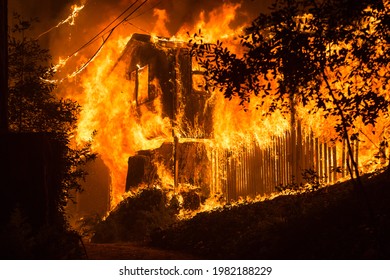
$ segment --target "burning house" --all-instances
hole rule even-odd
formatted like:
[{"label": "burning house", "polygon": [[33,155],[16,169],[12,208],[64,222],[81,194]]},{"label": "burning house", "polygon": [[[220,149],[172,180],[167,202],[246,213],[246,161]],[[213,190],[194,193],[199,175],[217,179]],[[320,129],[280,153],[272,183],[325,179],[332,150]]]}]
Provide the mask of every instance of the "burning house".
[{"label": "burning house", "polygon": [[[241,197],[253,197],[270,194],[279,186],[309,184],[313,186],[332,183],[347,177],[352,168],[361,173],[373,170],[379,165],[372,158],[387,138],[388,117],[383,116],[381,122],[374,126],[365,126],[360,120],[356,120],[355,127],[349,132],[360,135],[352,141],[340,139],[335,130],[336,119],[315,113],[310,108],[298,105],[290,116],[279,108],[271,114],[264,114],[270,106],[272,93],[263,97],[253,94],[247,109],[242,108],[239,98],[228,100],[221,93],[206,87],[203,71],[193,58],[187,44],[177,40],[143,34],[134,34],[129,38],[127,29],[115,40],[110,40],[105,44],[104,55],[99,55],[80,77],[83,95],[80,99],[83,109],[77,129],[77,141],[89,141],[93,131],[98,130],[93,139],[92,149],[99,154],[110,173],[111,202],[114,206],[121,200],[124,193],[141,185],[157,184],[175,192],[182,188],[196,188],[206,197],[221,193],[226,201],[237,200]],[[243,49],[236,40],[241,28],[221,30],[221,26],[228,27],[234,17],[225,17],[234,14],[238,6],[223,5],[222,9],[216,10],[207,18],[200,16],[200,24],[195,24],[193,30],[208,29],[203,41],[214,42],[222,38],[224,45],[239,56]],[[271,91],[278,88],[277,78],[267,82]],[[179,38],[184,29],[176,33]],[[341,67],[340,72],[349,70]]]},{"label": "burning house", "polygon": [[[202,71],[197,68],[186,44],[164,38],[160,38],[142,34],[133,34],[116,65],[122,64],[121,71],[125,71],[126,81],[129,85],[130,110],[134,113],[134,121],[146,127],[149,120],[142,119],[148,114],[158,114],[163,120],[169,120],[167,125],[170,135],[166,132],[159,145],[149,149],[140,149],[128,158],[128,166],[126,180],[126,191],[143,184],[152,184],[163,181],[175,189],[181,186],[190,186],[199,188],[205,197],[219,193],[223,195],[227,201],[236,200],[241,197],[271,194],[278,185],[299,184],[309,181],[313,184],[323,181],[327,183],[334,182],[346,174],[335,173],[336,167],[341,166],[345,168],[348,163],[348,156],[343,146],[325,142],[304,127],[300,120],[287,125],[281,121],[279,125],[283,128],[281,133],[268,135],[266,141],[255,141],[256,131],[245,131],[243,141],[227,145],[220,145],[221,132],[216,132],[217,128],[215,116],[220,105],[212,94],[206,90]],[[156,129],[143,136],[148,140],[159,139],[162,133]],[[357,157],[358,145],[356,141],[355,148]],[[241,120],[237,118],[236,122],[240,125]],[[263,129],[262,134],[270,133]]]},{"label": "burning house", "polygon": [[[172,173],[174,187],[177,188],[178,184],[190,184],[200,187],[204,193],[209,194],[211,181],[210,172],[210,162],[206,160],[209,143],[212,138],[212,106],[208,101],[211,95],[206,91],[202,71],[192,71],[192,60],[188,48],[181,43],[162,38],[154,38],[148,35],[134,34],[128,44],[120,59],[128,63],[126,75],[133,89],[133,93],[130,97],[132,109],[138,116],[145,111],[160,112],[162,118],[168,118],[171,126],[173,141],[165,142],[158,149],[137,151],[136,155],[130,157],[128,161],[128,170],[126,184],[126,190],[136,187],[142,183],[150,184],[159,179],[157,169],[160,164],[162,168]],[[156,135],[147,135],[152,139]]]}]

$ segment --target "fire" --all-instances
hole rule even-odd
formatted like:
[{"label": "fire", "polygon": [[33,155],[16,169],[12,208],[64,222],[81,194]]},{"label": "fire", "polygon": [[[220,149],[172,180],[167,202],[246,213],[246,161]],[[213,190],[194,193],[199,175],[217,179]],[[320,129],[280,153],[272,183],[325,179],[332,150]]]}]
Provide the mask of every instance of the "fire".
[{"label": "fire", "polygon": [[[109,41],[104,47],[101,54],[89,65],[85,72],[80,77],[84,96],[80,99],[83,109],[81,114],[77,132],[77,138],[80,142],[90,140],[95,130],[97,132],[93,140],[93,150],[99,154],[111,171],[112,185],[112,204],[117,205],[125,191],[125,185],[127,170],[127,159],[138,151],[157,149],[164,142],[173,142],[173,129],[179,135],[180,126],[184,126],[186,122],[179,117],[174,125],[169,118],[162,116],[162,106],[160,98],[154,99],[153,103],[154,111],[150,111],[145,107],[140,107],[137,112],[136,104],[130,101],[134,95],[134,87],[128,80],[126,65],[123,61],[116,64],[119,57],[125,46],[124,42],[128,41],[129,37],[119,35],[117,39]],[[246,114],[238,104],[228,104],[215,94],[210,97],[209,102],[215,104],[223,103],[226,108],[221,107],[215,110],[221,114],[223,110],[232,110],[224,123],[217,124],[214,128],[218,146],[223,147],[231,146],[232,141],[238,141],[248,140],[245,131],[256,131],[256,138],[264,140],[261,131],[268,128],[264,126],[258,126],[260,118],[254,117],[256,110],[251,113]],[[228,25],[234,18],[234,13],[240,5],[225,5],[212,12],[208,22],[204,21],[205,13],[201,13],[201,20],[195,28],[203,28],[215,33],[209,36],[216,36],[219,32],[221,18]],[[167,18],[165,11],[156,9],[154,13],[159,23],[153,33],[161,35],[168,35],[165,25]],[[170,187],[174,184],[171,173],[162,165],[156,162],[157,172],[165,185]],[[144,65],[137,64],[139,79],[142,79],[142,73],[148,71]],[[155,79],[149,83],[159,92],[161,90],[158,79]],[[184,33],[188,30],[184,28],[174,37],[184,39]],[[237,34],[237,30],[225,30],[225,35]],[[227,131],[237,131],[235,135],[228,136]],[[238,114],[244,119],[240,121],[234,118]],[[227,130],[226,125],[230,125],[233,129]],[[196,131],[191,131],[192,136],[196,135]],[[74,73],[67,77],[75,77]],[[140,86],[148,84],[140,82]],[[188,138],[189,134],[182,137]]]},{"label": "fire", "polygon": [[[121,61],[113,70],[113,66],[123,48],[122,41],[128,41],[128,37],[119,41],[113,41],[106,47],[105,56],[98,56],[95,61],[87,70],[86,74],[82,77],[85,100],[78,127],[78,141],[85,141],[89,140],[95,129],[97,133],[93,142],[93,148],[102,158],[111,171],[113,203],[114,205],[120,201],[122,195],[125,191],[125,185],[127,170],[127,159],[138,151],[159,148],[163,142],[172,141],[171,123],[167,117],[162,117],[162,106],[160,98],[153,100],[154,112],[141,107],[137,112],[136,105],[131,101],[134,94],[134,85],[126,78],[127,65]],[[145,79],[148,67],[137,65],[140,80]],[[150,82],[157,92],[161,91],[158,80],[154,80]],[[148,86],[148,80],[140,81],[140,86]],[[141,92],[146,92],[146,89],[139,88]]]},{"label": "fire", "polygon": [[156,7],[153,12],[154,16],[158,17],[157,18],[156,26],[153,32],[155,34],[159,36],[163,36],[168,37],[170,36],[170,34],[166,26],[166,23],[169,22],[168,16],[165,10],[157,9]]},{"label": "fire", "polygon": [[71,6],[71,14],[65,19],[61,21],[56,25],[48,30],[40,34],[37,38],[38,39],[44,35],[59,27],[64,24],[68,23],[70,25],[75,25],[75,20],[79,13],[84,7],[85,6],[84,4],[78,5],[75,4]]},{"label": "fire", "polygon": [[[186,119],[183,104],[177,104],[178,111],[174,118],[164,115],[162,81],[157,78],[147,80],[152,69],[134,60],[135,69],[129,69],[129,60],[134,59],[133,53],[126,53],[126,45],[132,35],[125,32],[106,42],[102,49],[80,76],[80,69],[67,77],[77,79],[78,86],[74,88],[73,96],[80,102],[83,108],[77,130],[77,142],[90,141],[95,132],[92,149],[99,154],[111,172],[112,206],[116,205],[124,196],[129,157],[136,155],[140,151],[159,149],[163,143],[170,143],[174,146],[185,143],[201,143],[206,152],[196,146],[197,155],[206,154],[211,166],[209,172],[221,173],[216,176],[208,174],[214,192],[221,192],[223,188],[229,188],[228,177],[232,177],[240,184],[240,188],[250,187],[256,180],[268,180],[269,185],[289,182],[286,174],[279,182],[277,178],[283,172],[294,175],[291,165],[281,163],[282,159],[291,161],[289,154],[279,152],[284,146],[293,145],[286,140],[291,133],[291,120],[279,111],[269,115],[264,115],[270,103],[259,97],[253,96],[250,103],[244,110],[238,99],[227,100],[218,92],[210,92],[205,107],[212,108],[212,133],[208,136],[196,118],[191,126]],[[205,42],[214,43],[223,40],[225,46],[231,48],[232,52],[241,54],[238,36],[242,31],[244,25],[229,28],[235,17],[240,4],[224,4],[207,14],[203,11],[199,16],[199,22],[192,26],[185,25],[172,37],[165,24],[169,21],[165,10],[155,9],[153,14],[159,19],[155,29],[151,33],[172,38],[168,39],[154,37],[156,46],[159,41],[168,44],[185,46],[184,42],[188,41],[187,32],[191,34],[198,33],[200,29]],[[336,151],[339,158],[344,151],[339,146],[321,144],[331,140],[335,135],[332,118],[324,119],[321,113],[310,114],[307,108],[297,107],[297,114],[301,131],[295,137],[306,143],[301,149],[301,155],[308,155],[318,149],[329,155],[329,162],[321,170],[325,175],[336,160]],[[370,170],[377,165],[368,164],[373,150],[379,150],[380,142],[389,137],[389,117],[384,115],[382,120],[372,133],[372,127],[357,126],[356,130],[366,138],[359,142],[359,163],[363,171]],[[156,171],[163,187],[175,194],[185,184],[177,186],[172,170],[162,163],[155,161]],[[246,165],[257,165],[249,158],[253,156],[270,159],[270,164],[253,176],[243,174]],[[191,70],[193,74],[192,81],[197,90],[201,92],[205,85],[201,69],[194,63]],[[220,196],[212,194],[200,210],[209,210],[222,204]],[[76,16],[84,6],[75,6],[71,15],[56,26],[66,23],[73,24]],[[180,84],[179,65],[173,65],[176,72],[176,81],[169,80]],[[148,92],[151,88],[155,97],[149,104]],[[256,200],[266,199],[263,193],[257,193]],[[183,88],[177,87],[177,96],[183,95]],[[193,170],[194,173],[205,174],[204,169]],[[60,60],[58,68],[66,64],[66,60]],[[274,177],[260,177],[267,173],[272,173]],[[307,161],[305,166],[310,167],[316,163]],[[382,90],[388,93],[388,85]],[[79,90],[83,91],[82,95],[75,93]],[[390,69],[383,69],[384,75]],[[183,218],[189,214],[182,212]]]},{"label": "fire", "polygon": [[233,53],[239,54],[241,47],[239,46],[238,35],[242,34],[244,27],[250,22],[247,22],[235,27],[230,27],[236,18],[237,11],[242,6],[239,4],[235,4],[225,3],[208,13],[202,11],[199,16],[199,21],[192,26],[183,25],[178,32],[172,37],[181,40],[188,41],[188,36],[185,34],[201,33],[205,42],[210,43],[214,43],[218,40],[225,43]]},{"label": "fire", "polygon": [[70,23],[68,24],[70,25],[74,25],[75,23],[75,19],[78,15],[78,14],[84,7],[84,5],[79,5],[81,6],[76,5],[72,5],[71,7],[72,11],[71,15],[69,15],[69,17],[58,24]]}]

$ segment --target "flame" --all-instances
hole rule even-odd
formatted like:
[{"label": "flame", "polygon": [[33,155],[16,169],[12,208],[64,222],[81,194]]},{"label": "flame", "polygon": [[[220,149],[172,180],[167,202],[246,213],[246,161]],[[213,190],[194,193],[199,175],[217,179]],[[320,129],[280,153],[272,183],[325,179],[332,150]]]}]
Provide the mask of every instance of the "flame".
[{"label": "flame", "polygon": [[236,18],[237,11],[241,6],[240,4],[224,3],[221,6],[208,13],[204,11],[200,13],[198,22],[191,26],[187,25],[183,25],[177,33],[173,37],[173,39],[188,41],[187,33],[193,34],[195,33],[199,35],[202,34],[204,42],[210,43],[214,43],[218,40],[223,40],[224,44],[230,49],[232,53],[241,54],[241,47],[237,39],[249,22],[246,22],[241,25],[234,27],[230,27]]},{"label": "flame", "polygon": [[75,25],[75,20],[79,13],[84,7],[85,6],[84,4],[78,5],[75,4],[71,6],[71,14],[65,19],[61,21],[56,25],[44,32],[40,34],[37,38],[38,39],[44,35],[59,27],[64,24],[68,23],[70,25]]},{"label": "flame", "polygon": [[[77,139],[79,143],[90,140],[95,131],[92,149],[99,154],[111,172],[112,208],[125,196],[125,186],[128,158],[139,151],[156,149],[166,142],[173,143],[176,137],[180,143],[198,141],[202,136],[202,131],[196,124],[190,132],[181,110],[174,121],[163,115],[160,80],[156,79],[149,81],[141,74],[150,70],[145,65],[137,64],[140,82],[140,86],[152,86],[157,93],[152,105],[155,110],[150,110],[145,106],[136,107],[134,87],[129,81],[129,70],[126,63],[119,59],[131,35],[123,33],[108,42],[95,58],[78,78],[79,84],[72,89],[70,84],[69,94],[78,100],[83,107],[77,130]],[[238,155],[243,146],[257,145],[263,147],[269,145],[277,137],[283,137],[290,128],[290,120],[279,111],[271,115],[265,115],[271,100],[265,102],[260,96],[253,96],[245,111],[237,97],[227,101],[219,92],[211,92],[207,102],[213,109],[213,131],[211,139],[204,139],[208,159],[218,166],[218,159],[213,158],[213,154],[227,150]],[[233,28],[230,27],[241,4],[224,4],[207,14],[203,11],[199,16],[199,22],[192,26],[182,26],[177,34],[170,36],[166,24],[168,20],[167,14],[164,10],[154,9],[154,15],[157,19],[156,28],[150,33],[171,37],[167,42],[187,42],[186,32],[193,33],[202,32],[205,42],[215,42],[220,39],[234,53],[242,53],[238,37],[247,23]],[[359,163],[364,173],[378,167],[371,163],[373,150],[378,150],[382,140],[389,137],[390,119],[385,114],[375,128],[359,125],[355,128],[366,139],[359,142]],[[336,134],[334,130],[332,117],[325,120],[321,112],[315,114],[309,113],[310,106],[297,108],[297,113],[302,122],[302,129],[313,134],[313,136],[329,142]],[[178,193],[181,189],[174,189],[175,182],[171,171],[162,162],[154,162],[158,176],[161,180],[161,185],[173,195]],[[222,205],[223,198],[213,193],[198,211],[208,211]],[[272,193],[266,196],[260,195],[254,198],[242,198],[241,202],[260,201],[277,195]],[[58,24],[72,23],[82,7],[77,7],[71,16]],[[204,87],[204,80],[200,77],[195,77],[194,84],[200,88]],[[383,86],[378,82],[375,87],[382,88],[383,94],[389,93],[389,85]],[[179,215],[183,218],[193,215],[196,211],[184,211]],[[60,61],[55,70],[64,66],[69,58]],[[334,83],[335,88],[343,89],[344,83]],[[74,77],[80,73],[80,69],[67,76]],[[340,69],[345,75],[349,75],[349,69]],[[195,63],[192,70],[202,72]],[[271,88],[276,88],[275,81],[271,81]],[[383,69],[383,74],[389,73],[389,69]],[[337,52],[337,46],[333,46],[332,51]],[[312,15],[303,15],[310,20]],[[178,188],[189,188],[179,184]],[[164,39],[155,37],[155,41]],[[83,95],[78,94],[79,89]]]},{"label": "flame", "polygon": [[[136,112],[135,105],[129,101],[134,94],[133,89],[125,75],[127,70],[124,62],[115,65],[125,46],[124,42],[128,41],[129,37],[119,35],[117,39],[109,41],[105,46],[102,53],[92,62],[81,77],[83,91],[85,96],[79,100],[83,107],[77,131],[77,138],[79,142],[91,140],[91,136],[97,131],[92,147],[95,152],[99,153],[105,163],[111,171],[112,185],[112,205],[116,205],[123,197],[127,172],[127,159],[138,151],[159,148],[163,142],[173,142],[172,129],[172,123],[170,119],[162,116],[162,106],[160,97],[154,100],[153,108],[157,108],[153,112],[144,107],[140,107],[140,112]],[[225,23],[231,22],[234,18],[234,13],[240,5],[225,5],[212,12],[209,23],[204,21],[204,11],[201,16],[202,23],[197,24],[196,28],[208,28],[218,34],[216,27],[220,28],[220,21],[223,17]],[[154,14],[159,19],[155,29],[152,33],[169,36],[164,23],[168,21],[165,10],[154,9]],[[167,170],[162,164],[156,163],[157,172],[166,187],[174,184],[171,172]],[[241,111],[239,104],[231,105],[227,104],[224,106],[231,106],[230,110],[236,110],[231,113],[230,119],[223,124],[219,124],[221,131],[216,133],[220,139],[227,138],[222,136],[227,132],[222,131],[223,125],[237,123],[232,116],[237,112],[244,117],[245,113]],[[249,126],[255,126],[257,121],[248,122],[248,126],[241,128],[235,138],[246,139],[244,131],[253,129]],[[157,91],[161,91],[158,79],[151,81]],[[184,28],[177,34],[177,38],[184,38]],[[219,103],[214,95],[209,102]],[[137,67],[139,72],[143,71],[143,66],[138,64]],[[229,34],[236,33],[232,29]],[[249,113],[245,118],[250,119]],[[226,18],[225,13],[231,15]],[[178,119],[178,123],[185,120]],[[225,143],[220,147],[229,145]],[[218,110],[224,110],[221,106]],[[260,131],[261,127],[255,130]]]},{"label": "flame", "polygon": [[78,15],[78,14],[84,7],[84,5],[79,5],[81,6],[75,5],[73,5],[71,6],[72,12],[67,19],[64,20],[57,25],[58,26],[65,23],[69,23],[69,25],[74,25],[75,23],[75,19]]},{"label": "flame", "polygon": [[[82,80],[85,97],[77,132],[77,139],[81,142],[90,140],[95,129],[97,133],[93,140],[93,150],[99,153],[107,166],[111,170],[113,205],[120,201],[125,189],[125,183],[127,171],[127,159],[138,151],[157,148],[165,141],[169,141],[171,137],[170,120],[161,116],[161,102],[158,98],[153,101],[156,112],[151,112],[142,107],[140,112],[135,111],[135,104],[130,102],[134,89],[126,78],[126,66],[124,62],[117,65],[114,71],[110,72],[124,46],[121,42],[126,42],[130,39],[126,37],[109,43],[105,49],[105,55],[99,56],[87,70]],[[156,88],[160,91],[158,81],[154,81]],[[138,114],[142,116],[136,121]],[[137,69],[142,70],[139,64]]]},{"label": "flame", "polygon": [[153,32],[153,33],[159,35],[157,36],[162,36],[169,37],[170,35],[170,34],[166,26],[166,23],[170,22],[169,21],[167,13],[165,10],[155,8],[153,11],[154,16],[158,17],[157,18],[156,26]]}]

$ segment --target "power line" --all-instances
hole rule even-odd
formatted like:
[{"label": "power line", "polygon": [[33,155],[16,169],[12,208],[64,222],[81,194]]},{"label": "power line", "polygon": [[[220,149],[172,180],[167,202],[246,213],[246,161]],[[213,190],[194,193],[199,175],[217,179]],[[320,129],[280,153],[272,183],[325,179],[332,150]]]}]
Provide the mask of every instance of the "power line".
[{"label": "power line", "polygon": [[61,21],[56,25],[45,31],[39,35],[38,35],[36,39],[38,39],[48,33],[66,23],[68,23],[71,25],[75,24],[74,23],[75,17],[77,17],[78,13],[85,7],[86,3],[80,6],[74,5],[72,7],[72,13],[65,19]]},{"label": "power line", "polygon": [[141,16],[145,14],[155,8],[162,3],[162,0],[153,5],[148,9],[145,10],[145,11],[138,14],[131,18],[127,19],[128,20],[132,20]]},{"label": "power line", "polygon": [[148,9],[138,14],[133,17],[126,19],[126,22],[130,25],[138,29],[143,32],[148,34],[151,35],[151,32],[141,28],[141,27],[138,26],[131,22],[130,21],[143,15],[147,13],[153,9],[155,8],[162,3],[162,0],[153,5]]},{"label": "power line", "polygon": [[[74,55],[80,51],[81,50],[88,46],[92,43],[98,38],[99,38],[101,34],[105,32],[110,26],[127,12],[138,2],[141,0],[137,0],[134,2],[129,6],[118,16],[110,23],[98,33],[94,36],[92,38],[79,48],[70,55],[67,57],[70,57]],[[132,14],[136,11],[134,11],[130,14]],[[116,27],[118,26],[114,26],[114,30]],[[144,1],[146,2],[148,0]],[[103,36],[105,35],[104,33]]]},{"label": "power line", "polygon": [[149,34],[147,35],[151,35],[151,32],[148,31],[143,29],[136,25],[132,23],[127,21],[127,25],[128,24],[138,29],[143,32]]},{"label": "power line", "polygon": [[[109,24],[96,35],[89,40],[89,41],[84,44],[73,53],[69,55],[67,59],[75,55],[80,51],[88,46],[101,37],[103,38],[103,41],[95,53],[77,70],[70,75],[70,76],[74,76],[78,74],[86,68],[89,64],[99,53],[102,49],[105,44],[111,36],[116,28],[129,19],[129,17],[133,15],[136,12],[150,0],[145,0],[140,4],[131,12],[123,19],[113,27],[110,29],[108,29],[111,25],[130,10],[139,0],[137,0],[128,7],[118,16]],[[104,36],[107,35],[106,39]]]},{"label": "power line", "polygon": [[94,55],[90,57],[90,59],[86,62],[76,71],[72,74],[72,76],[76,75],[85,69],[89,64],[89,63],[93,61],[95,57],[99,54],[104,45],[109,38],[113,32],[115,30],[111,30],[108,36],[104,39],[102,44],[100,45],[98,49],[94,54]]}]

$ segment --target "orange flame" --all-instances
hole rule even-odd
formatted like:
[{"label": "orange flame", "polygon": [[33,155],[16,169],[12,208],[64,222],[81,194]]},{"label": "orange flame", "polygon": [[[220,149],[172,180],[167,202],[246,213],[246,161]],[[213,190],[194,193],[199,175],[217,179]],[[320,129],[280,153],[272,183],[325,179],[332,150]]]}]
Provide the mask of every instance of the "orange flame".
[{"label": "orange flame", "polygon": [[[127,43],[130,34],[119,35],[117,39],[108,41],[102,51],[79,78],[84,96],[73,94],[79,100],[83,108],[77,130],[77,140],[81,142],[89,140],[94,131],[98,131],[93,140],[93,150],[99,154],[110,170],[111,174],[112,203],[114,207],[121,199],[125,191],[128,158],[138,151],[158,148],[165,142],[174,142],[174,136],[182,137],[182,141],[190,141],[200,135],[196,127],[187,135],[183,134],[180,128],[186,125],[185,120],[181,119],[179,115],[174,126],[172,120],[162,115],[162,102],[160,98],[156,98],[153,102],[154,111],[148,110],[144,107],[137,108],[131,101],[135,95],[133,85],[129,82],[127,65],[124,61],[118,60]],[[239,148],[254,142],[261,146],[266,146],[274,137],[284,135],[290,128],[290,121],[278,111],[272,115],[265,117],[264,113],[267,108],[267,101],[264,105],[260,97],[252,97],[246,112],[239,104],[239,100],[235,99],[228,101],[218,92],[212,92],[208,101],[213,107],[213,137],[209,142],[209,152],[226,149],[239,152]],[[185,34],[197,32],[200,28],[206,41],[211,42],[221,40],[236,53],[240,53],[240,45],[236,39],[243,27],[230,28],[240,4],[224,4],[206,16],[205,12],[200,13],[199,21],[194,27],[184,26],[171,39],[187,41]],[[359,162],[362,167],[367,165],[374,146],[378,147],[385,136],[389,137],[389,116],[383,116],[383,121],[374,129],[377,133],[373,134],[369,127],[358,127],[367,139],[361,142],[360,149],[367,151],[361,153]],[[319,114],[309,114],[307,108],[297,108],[298,115],[302,120],[303,129],[314,133],[314,136],[329,140],[335,136],[331,118],[326,120]],[[158,17],[159,23],[153,33],[166,36],[170,36],[165,24],[168,20],[167,15],[164,10],[155,9],[154,15]],[[174,184],[171,172],[167,171],[163,165],[156,163],[157,171],[165,186],[170,186]],[[211,197],[202,209],[206,210],[220,205],[220,201],[215,197]],[[159,81],[156,79],[150,82],[157,91],[161,91]],[[202,79],[194,80],[198,86],[202,88]],[[390,86],[386,85],[383,92],[388,92]],[[139,71],[149,71],[139,65]],[[182,213],[183,218],[188,214]],[[384,73],[390,69],[383,69]],[[65,59],[60,64],[66,63]]]},{"label": "orange flame", "polygon": [[64,24],[68,23],[70,25],[75,25],[75,20],[79,13],[84,7],[85,6],[84,4],[80,5],[81,6],[75,4],[71,6],[71,14],[65,19],[59,22],[58,24],[44,32],[40,34],[37,38],[38,39],[44,35],[59,27]]}]

